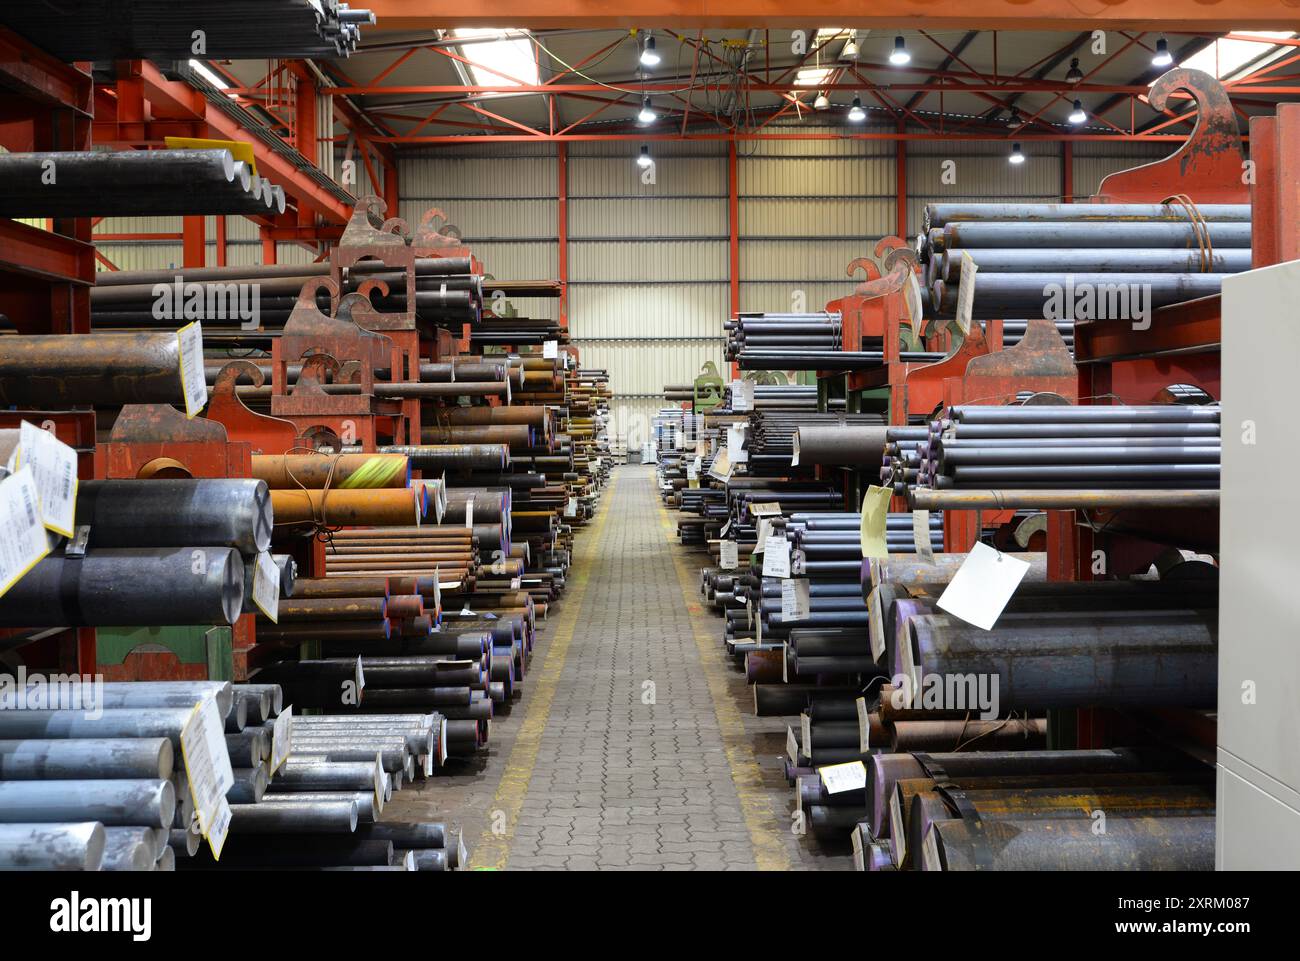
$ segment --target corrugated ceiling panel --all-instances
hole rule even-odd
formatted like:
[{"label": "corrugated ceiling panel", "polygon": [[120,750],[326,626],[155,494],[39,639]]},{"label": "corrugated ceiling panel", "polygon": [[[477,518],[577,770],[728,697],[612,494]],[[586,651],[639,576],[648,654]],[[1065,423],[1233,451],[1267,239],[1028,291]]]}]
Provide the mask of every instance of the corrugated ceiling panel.
[{"label": "corrugated ceiling panel", "polygon": [[[620,158],[632,162],[639,152],[639,144],[627,141],[579,141],[568,144],[570,161],[595,157]],[[660,141],[649,144],[653,156],[660,157],[726,157],[727,149],[725,143],[714,141]]]},{"label": "corrugated ceiling panel", "polygon": [[666,281],[657,285],[632,287],[570,285],[569,290],[569,314],[571,335],[576,338],[624,337],[720,337],[729,306],[729,288],[727,283],[676,285]]},{"label": "corrugated ceiling panel", "polygon": [[570,201],[569,237],[726,237],[727,231],[727,201],[708,199],[658,199],[651,195],[645,198],[626,200],[613,199]]}]

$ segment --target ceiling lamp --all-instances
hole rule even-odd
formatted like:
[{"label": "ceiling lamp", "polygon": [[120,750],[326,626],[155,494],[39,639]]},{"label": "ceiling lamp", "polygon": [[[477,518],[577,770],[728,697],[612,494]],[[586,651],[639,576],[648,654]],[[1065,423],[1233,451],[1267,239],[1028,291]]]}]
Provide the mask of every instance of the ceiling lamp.
[{"label": "ceiling lamp", "polygon": [[1013,129],[1021,127],[1024,123],[1017,109],[1013,108],[1006,122],[1007,127]]},{"label": "ceiling lamp", "polygon": [[1072,124],[1077,125],[1083,124],[1086,120],[1087,116],[1083,108],[1080,100],[1076,99],[1073,102],[1073,108],[1068,117],[1068,121]]},{"label": "ceiling lamp", "polygon": [[854,122],[863,122],[866,118],[866,114],[864,110],[859,96],[855,96],[850,109],[847,115],[849,121]]},{"label": "ceiling lamp", "polygon": [[1011,154],[1008,159],[1010,163],[1016,165],[1023,164],[1026,158],[1022,151],[1019,143],[1014,143]]},{"label": "ceiling lamp", "polygon": [[823,111],[828,109],[830,105],[830,101],[824,92],[820,92],[816,97],[813,104],[814,110]]},{"label": "ceiling lamp", "polygon": [[656,47],[656,42],[653,36],[647,36],[640,55],[640,63],[644,66],[651,67],[660,63],[660,56],[657,52]]},{"label": "ceiling lamp", "polygon": [[840,58],[844,60],[854,60],[858,58],[859,54],[859,49],[856,40],[856,32],[851,32],[847,41],[841,51]]},{"label": "ceiling lamp", "polygon": [[1083,79],[1083,75],[1080,69],[1079,62],[1079,58],[1072,58],[1070,67],[1065,79],[1067,83],[1074,84],[1080,83]]},{"label": "ceiling lamp", "polygon": [[1170,65],[1173,61],[1173,57],[1169,51],[1167,39],[1162,37],[1158,39],[1155,52],[1152,59],[1152,65],[1159,67],[1164,67]]},{"label": "ceiling lamp", "polygon": [[906,48],[904,39],[901,35],[894,38],[894,47],[889,56],[890,63],[897,66],[905,65],[909,63],[911,59],[911,55]]},{"label": "ceiling lamp", "polygon": [[653,162],[649,154],[647,145],[642,145],[636,161],[637,165],[641,167],[649,167]]},{"label": "ceiling lamp", "polygon": [[642,106],[638,116],[639,121],[646,124],[653,123],[658,116],[652,107],[650,97],[644,97]]}]

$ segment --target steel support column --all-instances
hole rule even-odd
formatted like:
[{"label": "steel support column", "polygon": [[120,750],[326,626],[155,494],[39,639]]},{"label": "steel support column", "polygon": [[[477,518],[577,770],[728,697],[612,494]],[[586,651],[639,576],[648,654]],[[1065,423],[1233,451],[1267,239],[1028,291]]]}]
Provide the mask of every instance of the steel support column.
[{"label": "steel support column", "polygon": [[[899,140],[896,145],[896,237],[906,240],[908,236],[908,203],[906,170],[907,164],[907,149],[905,141]],[[905,123],[901,119],[898,123],[898,129],[901,134],[905,130]]]},{"label": "steel support column", "polygon": [[558,279],[560,286],[559,311],[559,319],[562,328],[568,329],[568,303],[567,299],[568,267],[568,208],[567,144],[561,142],[556,145],[557,171],[557,229],[558,251]]},{"label": "steel support column", "polygon": [[183,251],[183,266],[187,268],[196,267],[200,268],[205,266],[205,218],[201,216],[184,216],[183,221],[182,239]]}]

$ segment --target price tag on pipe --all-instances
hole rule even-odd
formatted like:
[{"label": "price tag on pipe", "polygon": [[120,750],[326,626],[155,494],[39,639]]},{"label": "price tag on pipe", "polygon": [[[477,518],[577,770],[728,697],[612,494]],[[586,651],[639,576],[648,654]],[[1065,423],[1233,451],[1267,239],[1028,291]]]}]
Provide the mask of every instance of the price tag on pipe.
[{"label": "price tag on pipe", "polygon": [[818,773],[828,794],[836,794],[866,787],[867,774],[864,764],[860,761],[854,761],[845,763],[823,766],[818,769]]},{"label": "price tag on pipe", "polygon": [[763,554],[766,548],[766,542],[771,530],[771,521],[765,518],[761,518],[758,523],[757,538],[755,545],[750,554]]},{"label": "price tag on pipe", "polygon": [[1031,565],[1013,555],[1000,552],[981,543],[976,543],[938,600],[937,606],[948,613],[986,631],[992,629]]},{"label": "price tag on pipe", "polygon": [[887,539],[886,531],[889,505],[892,492],[890,488],[884,488],[872,485],[865,493],[861,507],[860,540],[862,556],[866,558],[870,557],[883,558],[888,556]]},{"label": "price tag on pipe", "polygon": [[564,516],[570,518],[575,518],[577,514],[577,498],[571,497],[567,499]]},{"label": "price tag on pipe", "polygon": [[201,832],[212,845],[214,836],[221,836],[222,807],[227,793],[235,782],[224,735],[224,725],[217,709],[215,697],[210,695],[197,703],[181,732],[180,738],[187,779]]},{"label": "price tag on pipe", "polygon": [[8,470],[13,473],[23,466],[30,467],[36,484],[42,521],[45,528],[66,537],[74,536],[75,508],[78,487],[76,451],[62,442],[52,433],[23,420],[20,427],[18,444],[8,462]]},{"label": "price tag on pipe", "polygon": [[809,584],[806,578],[792,578],[782,580],[781,611],[783,621],[800,620],[806,620],[810,613],[810,607]]},{"label": "price tag on pipe", "polygon": [[200,322],[196,321],[178,330],[177,335],[179,347],[179,366],[187,418],[191,419],[198,415],[207,404],[208,396],[204,364],[202,329]]},{"label": "price tag on pipe", "polygon": [[780,506],[778,502],[765,502],[761,503],[750,503],[749,508],[750,513],[755,519],[766,517],[777,516],[782,513]]},{"label": "price tag on pipe", "polygon": [[465,509],[465,527],[471,529],[473,528],[474,503],[474,497],[467,498]]},{"label": "price tag on pipe", "polygon": [[253,600],[255,605],[272,623],[278,623],[278,602],[280,595],[280,571],[271,554],[265,551],[259,553],[254,561],[255,565],[253,584]]},{"label": "price tag on pipe", "polygon": [[749,411],[753,409],[754,397],[754,385],[752,381],[740,380],[733,380],[730,385],[731,393],[731,406],[733,411]]},{"label": "price tag on pipe", "polygon": [[732,570],[738,568],[738,544],[733,540],[723,540],[720,546],[720,567],[725,570]]},{"label": "price tag on pipe", "polygon": [[781,578],[790,578],[790,553],[789,542],[784,535],[769,535],[766,540],[762,575]]},{"label": "price tag on pipe", "polygon": [[710,465],[708,473],[715,478],[725,483],[729,480],[734,469],[729,457],[728,451],[724,448],[713,460]]},{"label": "price tag on pipe", "polygon": [[931,564],[935,563],[931,539],[929,510],[921,509],[912,512],[912,522],[914,547],[919,561],[926,564]]},{"label": "price tag on pipe", "polygon": [[973,306],[978,268],[968,251],[963,250],[962,256],[960,277],[956,308],[956,323],[964,334],[969,334],[972,318]]},{"label": "price tag on pipe", "polygon": [[546,359],[558,359],[558,342],[554,340],[548,340],[543,342],[543,357]]},{"label": "price tag on pipe", "polygon": [[0,481],[0,597],[4,594],[50,552],[49,540],[41,520],[40,503],[35,477],[30,467],[23,467]]},{"label": "price tag on pipe", "polygon": [[292,748],[292,705],[288,705],[276,718],[273,726],[272,745],[270,764],[270,772],[273,776],[288,758]]}]

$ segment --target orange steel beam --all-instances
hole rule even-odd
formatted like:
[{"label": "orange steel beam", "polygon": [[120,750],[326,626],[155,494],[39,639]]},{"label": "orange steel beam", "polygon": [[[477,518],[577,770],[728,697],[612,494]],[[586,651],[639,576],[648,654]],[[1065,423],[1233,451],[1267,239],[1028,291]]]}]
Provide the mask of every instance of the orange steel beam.
[{"label": "orange steel beam", "polygon": [[[817,5],[814,20],[856,28],[891,28],[1037,30],[1121,29],[1166,30],[1175,25],[1184,30],[1223,32],[1238,30],[1291,29],[1295,22],[1296,8],[1289,0],[1253,0],[1249,3],[1208,3],[1203,0],[1114,0],[1104,3],[1081,3],[1076,0],[968,0],[960,4],[923,4],[913,0],[879,0],[867,6],[858,0],[825,0]],[[578,0],[559,6],[551,0],[468,0],[457,5],[431,4],[426,0],[367,0],[384,30],[427,30],[460,26],[529,28],[533,29],[654,27],[695,28],[806,28],[810,12],[778,0],[737,3],[732,0],[645,0],[623,6],[604,0]]]}]

